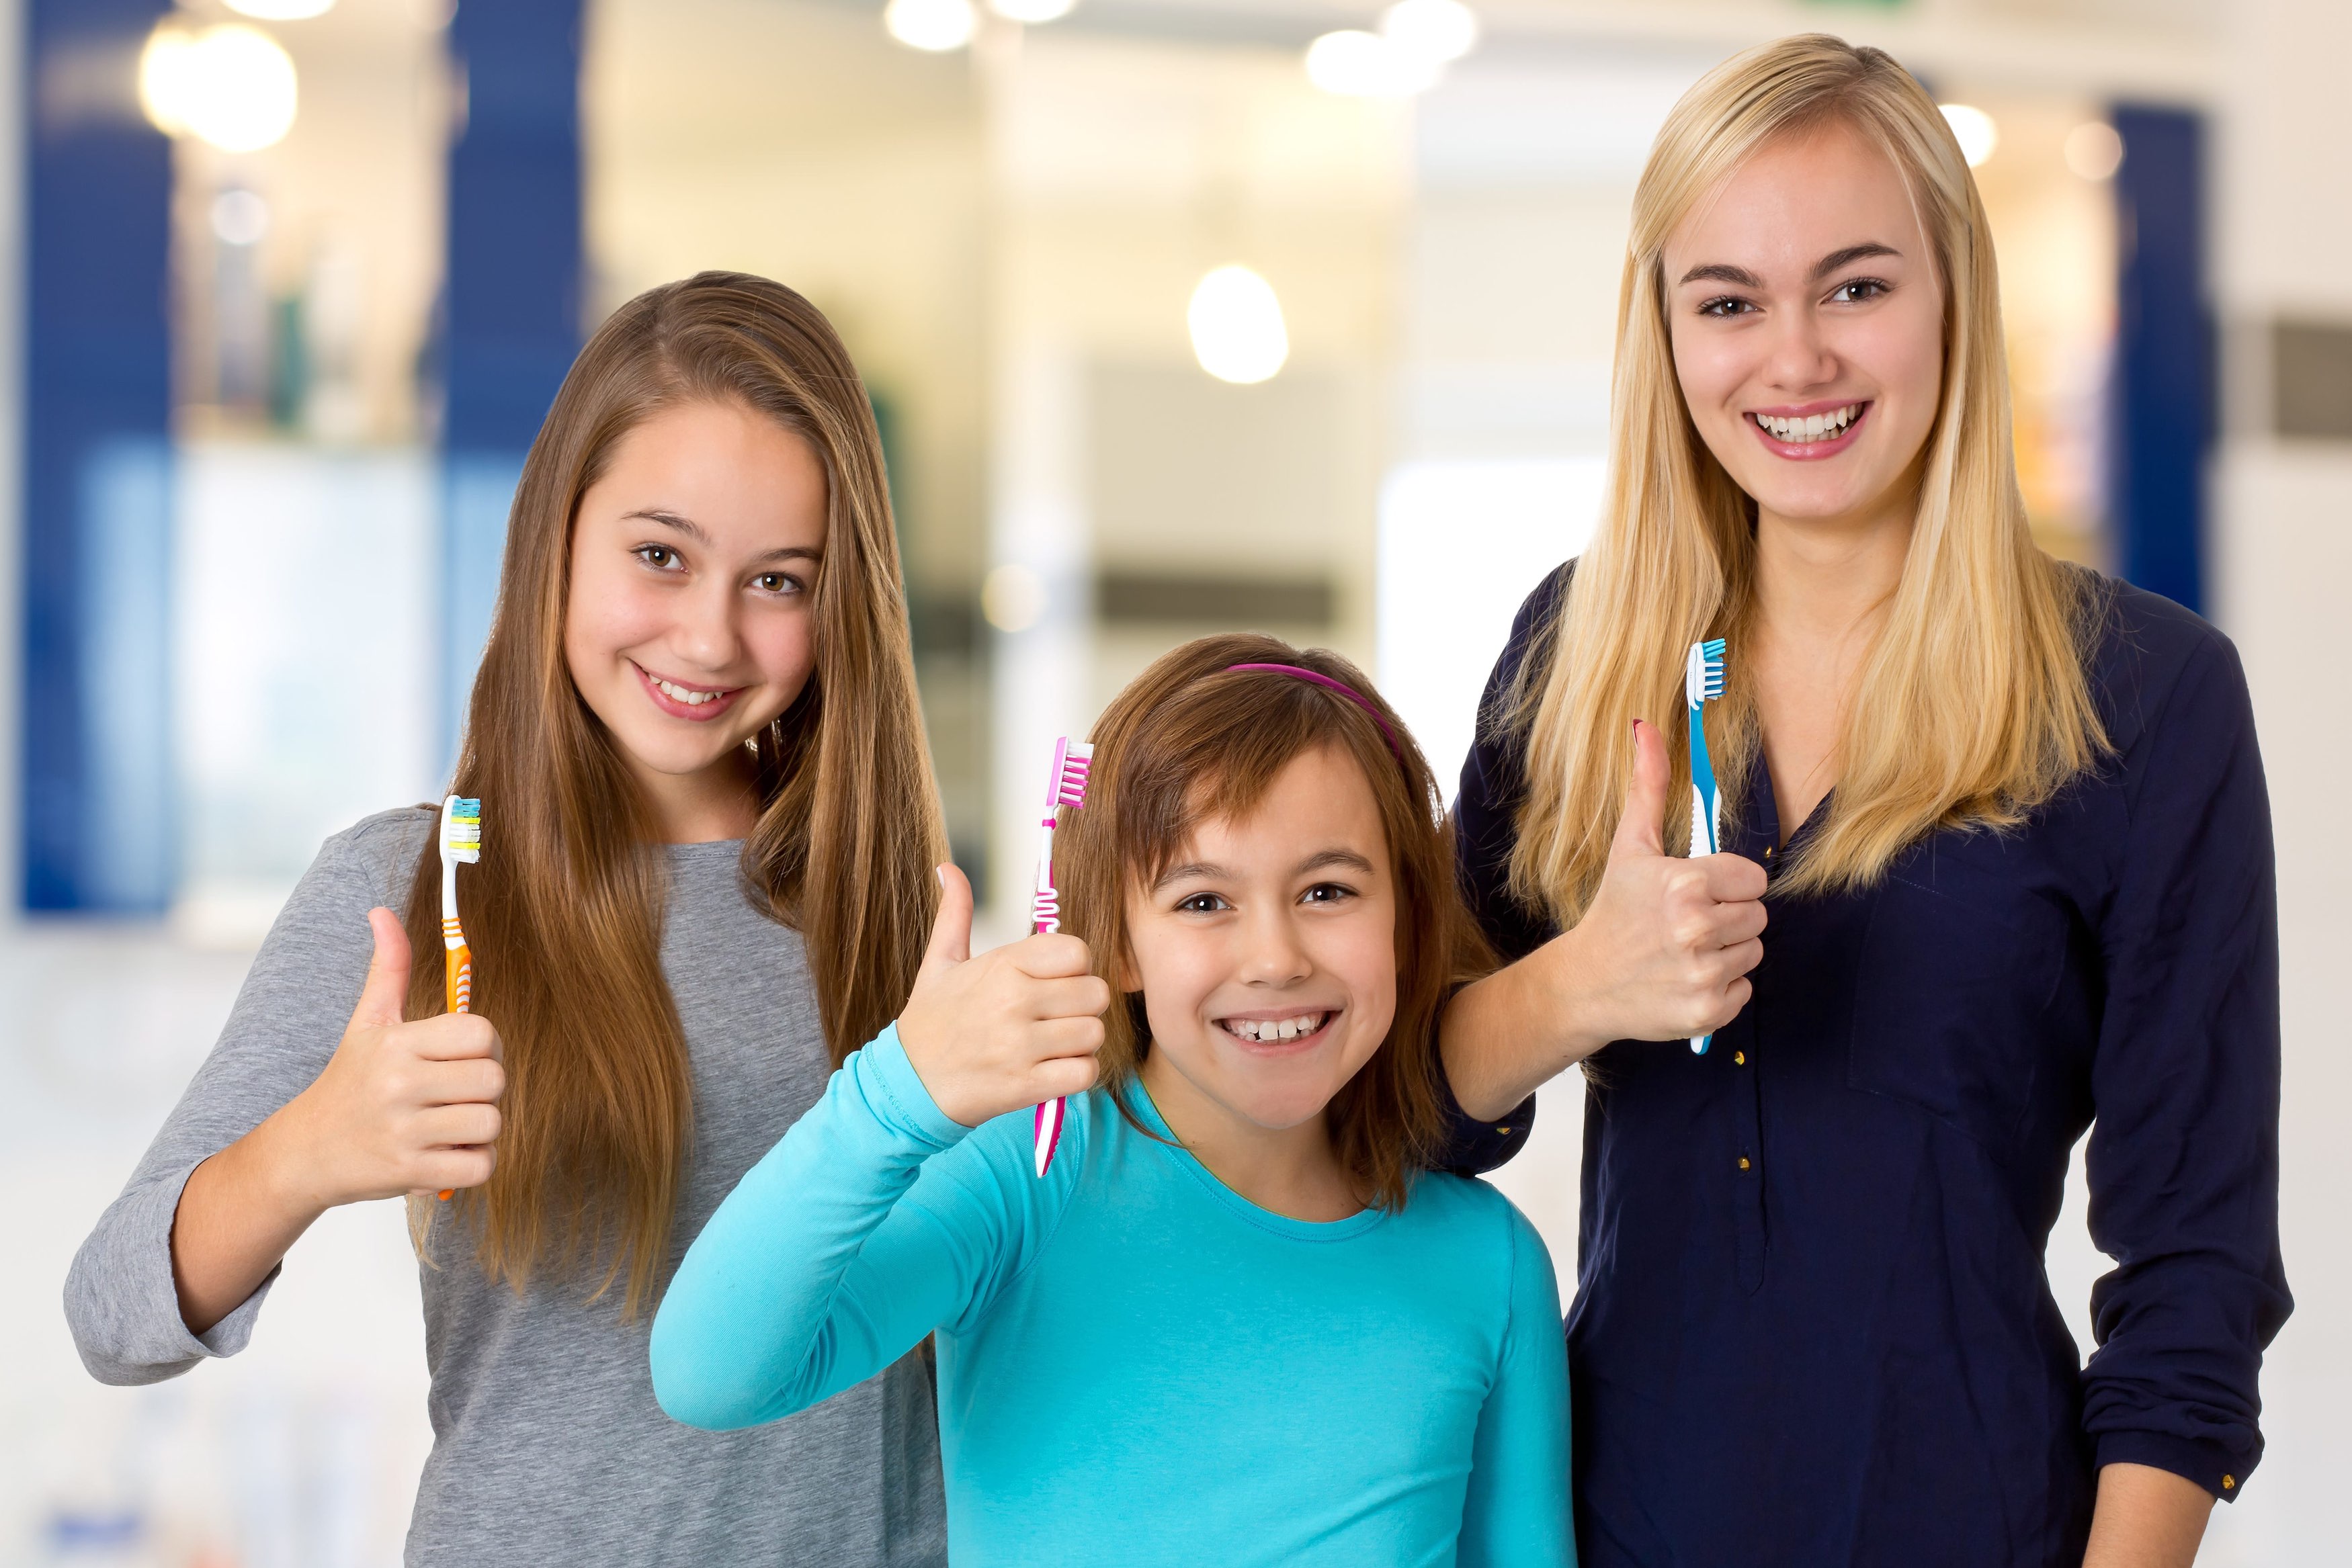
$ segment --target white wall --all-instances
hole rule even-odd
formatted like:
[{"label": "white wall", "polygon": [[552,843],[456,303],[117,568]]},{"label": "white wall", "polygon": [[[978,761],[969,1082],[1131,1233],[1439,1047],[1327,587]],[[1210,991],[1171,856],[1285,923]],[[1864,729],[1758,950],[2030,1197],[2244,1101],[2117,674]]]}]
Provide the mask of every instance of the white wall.
[{"label": "white wall", "polygon": [[[2241,1502],[2216,1527],[2210,1560],[2269,1563],[2339,1562],[2352,1539],[2352,1228],[2342,1193],[2352,1082],[2341,1000],[2352,913],[2341,891],[2352,875],[2352,852],[2342,835],[2342,781],[2352,767],[2351,706],[2340,675],[2346,600],[2352,584],[2352,444],[2284,443],[2242,427],[2261,413],[2252,385],[2233,382],[2237,433],[2225,442],[2214,483],[2211,612],[2244,655],[2268,776],[2278,845],[2284,1048],[2282,1220],[2286,1267],[2298,1308],[2265,1363],[2267,1458]],[[2352,97],[2345,91],[2341,63],[2352,55],[2352,10],[2338,0],[2256,0],[2234,9],[2216,168],[2215,266],[2222,319],[2240,338],[2278,314],[2352,324],[2352,190],[2342,152],[2352,137]]]}]

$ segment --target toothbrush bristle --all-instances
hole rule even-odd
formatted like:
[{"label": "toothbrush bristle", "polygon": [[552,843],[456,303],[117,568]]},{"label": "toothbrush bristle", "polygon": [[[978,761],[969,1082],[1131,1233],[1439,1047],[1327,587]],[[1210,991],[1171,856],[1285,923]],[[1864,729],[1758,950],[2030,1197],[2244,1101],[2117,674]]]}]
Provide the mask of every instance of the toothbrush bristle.
[{"label": "toothbrush bristle", "polygon": [[1074,808],[1083,807],[1091,766],[1092,746],[1084,743],[1064,742],[1056,780],[1055,805]]},{"label": "toothbrush bristle", "polygon": [[452,796],[445,810],[442,851],[445,855],[459,862],[478,863],[482,835],[480,800]]},{"label": "toothbrush bristle", "polygon": [[1686,664],[1685,695],[1687,704],[1695,708],[1706,702],[1722,698],[1726,685],[1726,640],[1715,637],[1692,644]]}]

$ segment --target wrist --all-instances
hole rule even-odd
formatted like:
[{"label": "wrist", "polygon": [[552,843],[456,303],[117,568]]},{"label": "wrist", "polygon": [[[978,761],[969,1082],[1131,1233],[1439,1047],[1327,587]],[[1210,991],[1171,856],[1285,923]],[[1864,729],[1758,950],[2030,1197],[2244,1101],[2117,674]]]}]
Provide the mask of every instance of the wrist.
[{"label": "wrist", "polygon": [[215,1158],[231,1163],[238,1189],[292,1230],[300,1231],[329,1209],[353,1201],[331,1181],[333,1161],[324,1155],[318,1140],[310,1135],[311,1109],[306,1090]]},{"label": "wrist", "polygon": [[1536,977],[1541,992],[1538,999],[1542,1016],[1553,1020],[1552,1040],[1557,1058],[1555,1071],[1563,1071],[1594,1053],[1622,1034],[1606,1015],[1603,988],[1595,977],[1604,967],[1595,963],[1589,950],[1593,940],[1586,925],[1580,925],[1555,937],[1546,949],[1549,959]]}]

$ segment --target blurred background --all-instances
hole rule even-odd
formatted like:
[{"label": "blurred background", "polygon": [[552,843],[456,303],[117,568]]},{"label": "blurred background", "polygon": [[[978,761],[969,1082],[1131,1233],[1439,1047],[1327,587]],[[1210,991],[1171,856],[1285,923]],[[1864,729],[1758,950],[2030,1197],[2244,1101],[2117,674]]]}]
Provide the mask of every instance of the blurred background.
[{"label": "blurred background", "polygon": [[[1523,593],[1582,542],[1600,493],[1615,299],[1633,182],[1664,113],[1696,76],[1738,47],[1811,28],[1885,45],[1929,83],[1969,151],[1998,233],[2024,490],[2043,542],[2197,607],[2238,641],[2254,685],[2279,830],[2286,1016],[2285,1239],[2299,1308],[2268,1364],[2270,1458],[2242,1503],[2217,1511],[2205,1563],[2339,1563],[2352,1534],[2352,1229],[2333,1190],[2347,1129],[2340,992],[2352,857],[2333,839],[2349,747],[2336,632],[2352,601],[2352,10],[2337,0],[0,0],[0,521],[19,542],[0,553],[0,1564],[346,1565],[394,1563],[427,1433],[415,1269],[395,1205],[337,1212],[295,1251],[250,1353],[150,1390],[100,1389],[79,1370],[57,1301],[67,1261],[219,1029],[254,945],[322,838],[371,810],[438,795],[493,591],[505,511],[524,450],[584,333],[634,292],[706,267],[749,268],[792,283],[830,313],[865,371],[889,455],[928,716],[957,854],[1013,932],[1046,749],[1166,646],[1237,626],[1339,649],[1374,671],[1449,778],[1468,741],[1476,692]],[[1500,1176],[1573,1276],[1575,1088],[1548,1092],[1535,1147]],[[2052,1283],[2086,1349],[2090,1249],[2079,1175],[2051,1255]]]}]

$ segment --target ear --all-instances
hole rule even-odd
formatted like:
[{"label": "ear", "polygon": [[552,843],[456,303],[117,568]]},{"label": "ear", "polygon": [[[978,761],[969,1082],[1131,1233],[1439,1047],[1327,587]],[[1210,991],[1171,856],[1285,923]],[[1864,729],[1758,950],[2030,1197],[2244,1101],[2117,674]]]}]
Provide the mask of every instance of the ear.
[{"label": "ear", "polygon": [[1139,994],[1143,987],[1129,948],[1123,942],[1113,967],[1112,980],[1116,989],[1124,993]]}]

